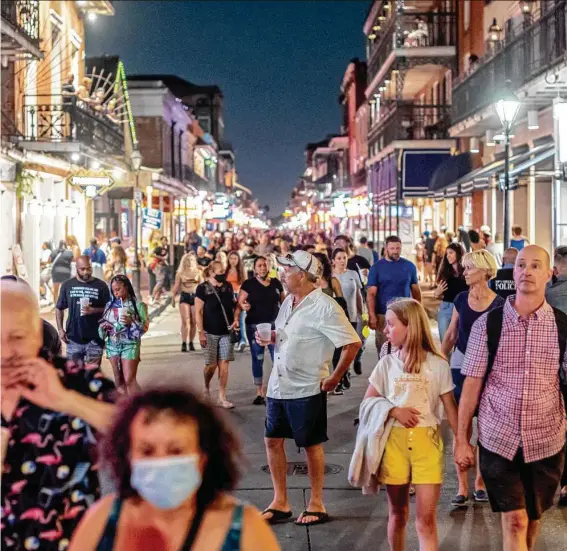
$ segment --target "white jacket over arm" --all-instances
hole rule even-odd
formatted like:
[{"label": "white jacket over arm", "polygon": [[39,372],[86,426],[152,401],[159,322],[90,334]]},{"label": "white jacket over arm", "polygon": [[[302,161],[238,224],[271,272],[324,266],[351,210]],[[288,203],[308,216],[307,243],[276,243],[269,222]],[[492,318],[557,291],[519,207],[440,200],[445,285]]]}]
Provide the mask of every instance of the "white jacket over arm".
[{"label": "white jacket over arm", "polygon": [[369,397],[362,401],[359,412],[359,423],[354,452],[350,463],[348,477],[349,482],[352,486],[362,488],[363,494],[376,494],[379,489],[377,474],[384,451],[394,420],[388,417],[390,410],[395,406],[384,397]]}]

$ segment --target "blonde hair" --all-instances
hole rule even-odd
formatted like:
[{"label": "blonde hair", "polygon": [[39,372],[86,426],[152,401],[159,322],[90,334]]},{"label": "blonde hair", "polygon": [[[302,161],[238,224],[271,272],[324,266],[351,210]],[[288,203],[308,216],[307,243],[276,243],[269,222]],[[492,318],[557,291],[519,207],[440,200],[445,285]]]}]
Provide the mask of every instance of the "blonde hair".
[{"label": "blonde hair", "polygon": [[[194,271],[198,271],[198,267],[196,259],[196,255],[193,253],[187,253],[182,256],[177,272],[182,275],[186,272],[190,271],[192,268]],[[193,268],[191,266],[191,260],[192,258],[194,263]]]},{"label": "blonde hair", "polygon": [[438,348],[432,336],[426,312],[422,305],[414,299],[406,298],[395,300],[388,304],[388,310],[392,311],[403,325],[408,328],[406,340],[403,346],[405,351],[404,368],[404,372],[418,374],[421,372],[421,366],[426,361],[427,353],[431,353],[445,359],[445,358]]},{"label": "blonde hair", "polygon": [[495,258],[487,249],[481,249],[481,250],[470,252],[465,255],[462,260],[462,264],[465,269],[469,266],[486,271],[488,280],[493,279],[496,275],[498,268]]}]

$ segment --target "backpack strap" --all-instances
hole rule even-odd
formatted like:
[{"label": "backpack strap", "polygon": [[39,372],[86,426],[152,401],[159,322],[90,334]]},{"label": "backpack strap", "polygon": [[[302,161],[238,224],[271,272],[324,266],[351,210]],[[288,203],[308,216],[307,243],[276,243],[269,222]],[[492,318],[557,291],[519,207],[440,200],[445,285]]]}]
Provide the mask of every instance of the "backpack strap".
[{"label": "backpack strap", "polygon": [[560,378],[564,386],[567,382],[564,377],[562,368],[566,350],[567,348],[567,314],[564,312],[554,307],[553,306],[553,311],[557,328],[559,349],[560,354],[559,361],[559,366]]},{"label": "backpack strap", "polygon": [[487,315],[486,327],[488,354],[488,358],[486,371],[483,383],[483,389],[492,370],[498,350],[503,324],[503,307],[499,307],[489,311]]}]

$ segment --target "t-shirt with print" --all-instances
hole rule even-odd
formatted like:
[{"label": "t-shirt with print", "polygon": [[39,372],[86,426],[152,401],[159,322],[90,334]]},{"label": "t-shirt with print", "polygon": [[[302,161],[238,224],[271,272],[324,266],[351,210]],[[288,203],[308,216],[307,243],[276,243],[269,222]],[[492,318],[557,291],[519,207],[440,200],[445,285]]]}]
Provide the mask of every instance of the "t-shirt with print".
[{"label": "t-shirt with print", "polygon": [[82,281],[75,277],[64,282],[61,287],[58,301],[56,307],[59,311],[68,309],[68,314],[66,326],[66,331],[68,339],[75,343],[84,344],[94,340],[102,345],[98,332],[99,322],[101,314],[92,314],[81,316],[80,298],[89,298],[91,306],[95,308],[104,308],[110,300],[110,294],[108,285],[103,281],[97,278],[93,278],[87,282]]},{"label": "t-shirt with print", "polygon": [[240,288],[248,294],[247,301],[251,307],[246,316],[246,324],[273,323],[278,315],[283,287],[279,279],[271,278],[269,285],[265,286],[254,277],[245,281]]},{"label": "t-shirt with print", "polygon": [[393,261],[383,258],[373,265],[370,271],[367,283],[368,287],[374,286],[378,288],[375,303],[375,313],[381,315],[386,313],[388,303],[393,299],[398,298],[409,298],[411,295],[411,286],[418,283],[416,266],[413,263],[403,258]]},{"label": "t-shirt with print", "polygon": [[[442,358],[431,353],[427,354],[426,361],[422,364],[420,374],[404,372],[404,363],[398,356],[398,352],[394,352],[381,358],[368,380],[376,390],[396,407],[412,407],[420,411],[418,426],[425,427],[437,427],[441,421],[439,413],[440,409],[440,396],[452,391],[454,387],[448,362]],[[396,420],[393,426],[404,426]]]},{"label": "t-shirt with print", "polygon": [[359,274],[350,269],[341,274],[335,274],[335,276],[340,282],[342,290],[343,296],[347,304],[349,319],[352,323],[356,322],[358,317],[357,304],[357,297],[358,291],[362,289],[362,284],[360,280]]},{"label": "t-shirt with print", "polygon": [[254,268],[255,260],[260,256],[254,253],[250,254],[247,253],[242,256],[242,260],[244,268],[246,278],[254,278]]},{"label": "t-shirt with print", "polygon": [[[197,286],[195,296],[204,302],[203,313],[203,327],[205,332],[214,335],[229,335],[227,323],[218,299],[213,291],[212,286],[208,281]],[[221,286],[214,288],[223,304],[228,320],[230,326],[234,320],[234,311],[235,305],[233,288],[230,283],[224,282]]]}]

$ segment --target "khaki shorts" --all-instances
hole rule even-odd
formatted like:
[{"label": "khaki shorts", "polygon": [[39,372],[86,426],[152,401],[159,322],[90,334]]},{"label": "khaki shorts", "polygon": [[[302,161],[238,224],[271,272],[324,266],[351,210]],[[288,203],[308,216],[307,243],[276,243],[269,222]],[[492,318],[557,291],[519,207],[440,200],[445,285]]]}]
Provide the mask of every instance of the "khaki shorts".
[{"label": "khaki shorts", "polygon": [[386,323],[385,315],[377,314],[377,326],[375,332],[375,340],[377,352],[379,355],[381,349],[383,345],[387,340],[384,331]]}]

